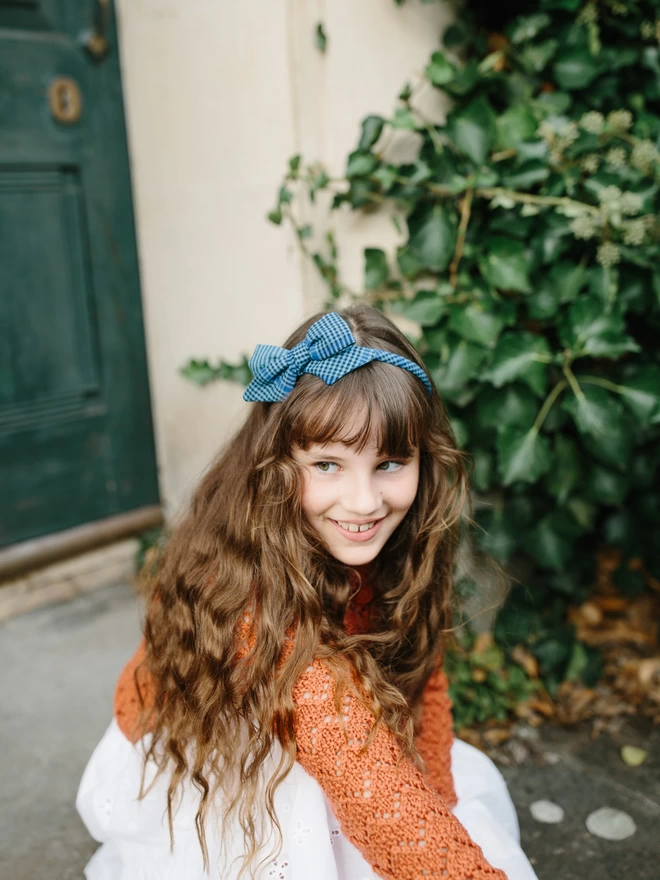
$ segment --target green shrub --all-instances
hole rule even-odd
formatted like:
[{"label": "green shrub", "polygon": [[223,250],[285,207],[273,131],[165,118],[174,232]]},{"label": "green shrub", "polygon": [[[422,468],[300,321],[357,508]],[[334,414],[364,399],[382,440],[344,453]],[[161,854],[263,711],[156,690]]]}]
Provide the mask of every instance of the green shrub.
[{"label": "green shrub", "polygon": [[[332,180],[324,168],[293,156],[269,220],[293,222],[300,244],[328,284],[330,302],[344,302],[355,296],[341,283],[332,233],[316,246],[319,236],[296,220],[298,200],[332,192],[332,209],[392,210],[403,240],[393,255],[375,246],[364,251],[364,298],[414,322],[419,329],[415,340],[450,411],[457,438],[473,456],[476,517],[486,549],[505,564],[524,561],[529,572],[497,619],[496,638],[505,647],[524,641],[538,660],[543,680],[552,692],[564,678],[592,681],[598,676],[598,657],[577,642],[566,620],[566,605],[587,598],[598,548],[606,544],[621,547],[623,561],[640,556],[655,575],[660,575],[660,544],[654,535],[660,518],[659,466],[660,456],[660,228],[657,217],[660,168],[660,27],[656,2],[538,0],[491,41],[464,16],[444,34],[444,50],[432,53],[420,83],[404,86],[392,117],[366,116],[343,178]],[[413,131],[421,146],[416,161],[398,165],[388,159],[387,142],[395,130]],[[419,110],[415,99],[423,88],[439,89],[451,105],[444,124],[434,124]]]},{"label": "green shrub", "polygon": [[[531,574],[500,615],[496,632],[501,643],[529,642],[551,690],[565,677],[596,678],[598,659],[577,643],[565,620],[566,604],[586,598],[598,548],[606,543],[622,547],[624,560],[640,555],[655,574],[660,574],[660,545],[654,536],[659,519],[660,405],[660,227],[657,217],[660,164],[660,30],[655,2],[578,4],[572,0],[539,0],[532,14],[513,19],[490,53],[486,38],[462,19],[444,34],[445,50],[432,53],[422,82],[404,88],[391,118],[370,115],[363,120],[360,139],[347,161],[345,179],[333,181],[322,167],[293,158],[270,220],[292,220],[301,243],[328,282],[331,301],[350,299],[338,276],[336,246],[311,249],[311,229],[295,222],[296,199],[332,189],[332,210],[348,205],[354,210],[393,208],[404,238],[394,256],[374,246],[365,250],[364,296],[420,326],[416,342],[448,406],[457,436],[473,456],[476,515],[486,548],[505,564],[522,557],[532,561]],[[451,105],[444,125],[435,125],[416,109],[416,94],[429,84],[446,95]],[[404,164],[388,162],[386,146],[392,131],[413,130],[421,144],[417,160]]]}]

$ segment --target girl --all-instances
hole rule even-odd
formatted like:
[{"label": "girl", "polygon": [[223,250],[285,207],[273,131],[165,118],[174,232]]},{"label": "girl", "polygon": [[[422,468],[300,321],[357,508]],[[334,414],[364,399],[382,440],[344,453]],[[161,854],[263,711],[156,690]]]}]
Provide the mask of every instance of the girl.
[{"label": "girl", "polygon": [[442,669],[443,635],[451,625],[450,592],[459,517],[466,495],[464,464],[438,396],[413,347],[388,320],[371,307],[359,306],[313,318],[292,335],[283,348],[259,345],[249,363],[254,376],[243,397],[254,402],[246,422],[202,480],[188,514],[169,540],[152,587],[147,587],[144,639],[117,683],[113,721],[90,760],[80,786],[76,805],[91,834],[103,844],[86,867],[87,880],[238,880],[249,877],[295,880],[416,880],[433,875],[453,880],[534,880],[535,874],[519,847],[517,819],[501,775],[482,753],[452,738],[451,706]]}]

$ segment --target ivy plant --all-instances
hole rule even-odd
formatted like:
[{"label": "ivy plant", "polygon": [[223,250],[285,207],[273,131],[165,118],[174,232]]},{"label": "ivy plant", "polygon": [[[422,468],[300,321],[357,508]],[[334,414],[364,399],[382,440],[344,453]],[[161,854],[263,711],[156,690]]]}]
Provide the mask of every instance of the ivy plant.
[{"label": "ivy plant", "polygon": [[[402,88],[391,116],[366,115],[342,176],[334,177],[320,164],[292,156],[269,219],[276,224],[291,223],[300,246],[326,280],[330,304],[364,299],[412,322],[414,339],[449,410],[456,436],[472,456],[477,530],[486,549],[505,564],[527,572],[498,618],[495,637],[508,648],[522,641],[537,658],[544,682],[552,692],[565,678],[593,681],[598,675],[598,659],[576,640],[566,620],[566,606],[588,597],[597,551],[606,544],[621,548],[623,563],[640,556],[651,573],[660,577],[660,545],[655,538],[660,512],[660,229],[658,218],[660,171],[660,20],[654,0],[535,0],[499,34],[483,34],[464,11],[426,63],[423,78]],[[303,200],[316,201],[321,193],[329,194],[330,212],[389,210],[401,237],[394,252],[373,245],[364,251],[364,290],[350,291],[341,279],[331,217],[316,230],[297,220]],[[447,99],[448,113],[440,125],[420,110],[419,96],[423,89],[436,89]],[[415,160],[397,164],[388,148],[395,133],[407,130],[419,145]]]}]

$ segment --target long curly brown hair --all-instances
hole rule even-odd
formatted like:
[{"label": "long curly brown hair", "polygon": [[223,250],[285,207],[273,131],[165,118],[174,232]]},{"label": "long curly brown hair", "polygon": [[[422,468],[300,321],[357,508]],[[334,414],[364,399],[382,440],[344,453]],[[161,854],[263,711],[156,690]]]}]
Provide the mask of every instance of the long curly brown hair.
[{"label": "long curly brown hair", "polygon": [[[415,719],[423,688],[443,655],[443,633],[450,629],[452,569],[460,515],[466,499],[465,467],[439,396],[407,371],[376,361],[351,372],[330,387],[312,375],[303,375],[284,402],[252,404],[246,421],[203,477],[188,512],[165,545],[156,578],[146,584],[145,663],[157,686],[154,704],[144,708],[142,722],[154,733],[144,757],[157,763],[157,773],[170,772],[167,810],[172,842],[177,793],[188,781],[200,792],[196,824],[206,869],[209,863],[204,823],[217,792],[224,792],[222,826],[232,814],[239,820],[246,844],[242,871],[251,870],[262,847],[263,828],[258,819],[261,801],[279,833],[272,797],[296,759],[292,689],[301,672],[318,656],[336,670],[339,697],[353,679],[377,722],[387,726],[408,756],[420,762],[414,746]],[[420,483],[411,509],[369,569],[377,593],[377,623],[370,634],[348,635],[343,626],[344,614],[362,574],[332,557],[307,523],[301,508],[302,471],[292,457],[292,450],[337,441],[359,449],[374,441],[383,455],[407,458],[416,446],[420,451]],[[339,312],[350,327],[358,344],[397,353],[423,366],[414,348],[391,322],[372,307],[355,306]],[[235,635],[239,618],[254,606],[254,643],[246,663]],[[265,788],[259,776],[274,748],[281,757]],[[299,327],[284,344],[288,349],[300,342],[319,313]],[[287,631],[296,633],[292,649],[281,663]],[[361,428],[349,435],[345,426],[357,421]]]}]

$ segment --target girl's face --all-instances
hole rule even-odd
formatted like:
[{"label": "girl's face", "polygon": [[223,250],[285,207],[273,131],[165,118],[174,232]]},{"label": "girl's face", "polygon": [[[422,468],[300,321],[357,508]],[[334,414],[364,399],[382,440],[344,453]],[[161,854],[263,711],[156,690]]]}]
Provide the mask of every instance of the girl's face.
[{"label": "girl's face", "polygon": [[332,556],[343,563],[354,566],[367,564],[375,558],[403,519],[414,501],[419,481],[419,450],[415,449],[411,458],[404,460],[394,460],[378,454],[378,447],[367,445],[360,453],[339,441],[322,445],[315,444],[306,450],[295,448],[291,455],[304,470],[304,485],[302,497],[302,507],[308,522],[319,535]]}]

